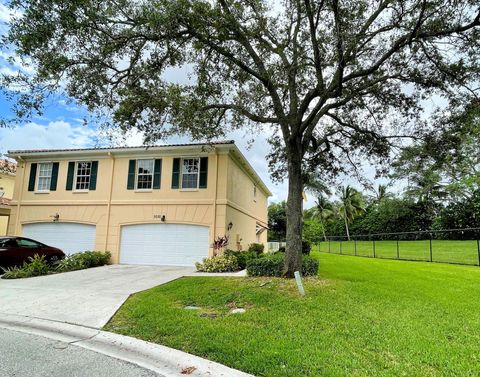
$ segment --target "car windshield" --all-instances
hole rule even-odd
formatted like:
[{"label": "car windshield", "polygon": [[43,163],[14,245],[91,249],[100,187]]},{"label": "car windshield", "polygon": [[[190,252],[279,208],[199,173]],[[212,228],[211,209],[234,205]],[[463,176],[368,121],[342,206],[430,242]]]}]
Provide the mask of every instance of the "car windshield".
[{"label": "car windshield", "polygon": [[10,238],[1,238],[0,241],[0,248],[13,247],[17,246],[16,245],[16,243],[14,239]]}]

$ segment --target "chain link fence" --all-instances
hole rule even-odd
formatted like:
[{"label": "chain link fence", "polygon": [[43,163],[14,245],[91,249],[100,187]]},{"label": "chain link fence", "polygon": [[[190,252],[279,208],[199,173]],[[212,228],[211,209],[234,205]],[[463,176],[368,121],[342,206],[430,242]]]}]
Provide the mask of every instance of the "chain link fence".
[{"label": "chain link fence", "polygon": [[349,240],[346,236],[327,236],[325,240],[316,245],[316,251],[365,257],[391,259],[435,262],[468,265],[480,265],[480,228],[468,228],[466,229],[456,229],[421,231],[413,232],[383,233],[363,235],[352,235]]}]

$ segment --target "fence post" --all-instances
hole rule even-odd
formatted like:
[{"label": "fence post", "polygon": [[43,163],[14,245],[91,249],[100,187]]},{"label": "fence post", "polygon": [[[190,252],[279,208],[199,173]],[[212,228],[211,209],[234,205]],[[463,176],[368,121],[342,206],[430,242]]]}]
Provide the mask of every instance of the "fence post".
[{"label": "fence post", "polygon": [[431,263],[433,259],[432,256],[433,252],[432,254],[432,234],[430,234],[429,240],[430,256],[430,261]]},{"label": "fence post", "polygon": [[480,240],[477,239],[477,251],[478,255],[479,265],[480,267]]},{"label": "fence post", "polygon": [[373,239],[373,258],[376,258],[376,250],[375,243],[375,239]]},{"label": "fence post", "polygon": [[355,237],[354,240],[354,255],[357,256],[357,241]]},{"label": "fence post", "polygon": [[399,250],[399,236],[397,236],[396,244],[397,252],[397,259],[400,259]]},{"label": "fence post", "polygon": [[342,255],[342,239],[340,239],[340,255]]},{"label": "fence post", "polygon": [[328,251],[330,254],[331,250],[331,241],[329,237],[328,242]]}]

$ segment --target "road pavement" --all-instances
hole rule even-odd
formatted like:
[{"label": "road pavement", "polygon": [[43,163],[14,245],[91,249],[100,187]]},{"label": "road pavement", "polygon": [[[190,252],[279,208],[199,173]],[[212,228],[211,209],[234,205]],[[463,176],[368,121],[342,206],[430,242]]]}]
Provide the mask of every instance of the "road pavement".
[{"label": "road pavement", "polygon": [[162,375],[127,362],[82,348],[70,343],[0,328],[0,377],[132,377],[163,377]]}]

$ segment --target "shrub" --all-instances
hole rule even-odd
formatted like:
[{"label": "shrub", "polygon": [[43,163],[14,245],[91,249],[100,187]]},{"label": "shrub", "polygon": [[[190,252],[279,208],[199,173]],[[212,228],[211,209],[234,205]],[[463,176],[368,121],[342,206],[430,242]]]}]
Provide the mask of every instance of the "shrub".
[{"label": "shrub", "polygon": [[306,240],[302,240],[302,254],[307,255],[309,255],[311,250],[311,244],[310,242]]},{"label": "shrub", "polygon": [[247,262],[247,274],[250,276],[275,276],[279,277],[283,275],[284,260],[284,256],[280,254],[271,256],[267,256],[263,258],[252,259]]},{"label": "shrub", "polygon": [[303,257],[302,266],[302,275],[305,276],[315,276],[318,274],[319,266],[319,261],[309,256],[305,256]]},{"label": "shrub", "polygon": [[18,266],[13,266],[15,267],[4,268],[2,267],[3,272],[2,279],[11,279],[26,278],[26,272],[23,268]]},{"label": "shrub", "polygon": [[2,278],[7,279],[25,278],[30,277],[45,275],[50,272],[50,267],[44,255],[40,256],[36,253],[33,257],[29,257],[27,262],[23,263],[22,267],[15,267],[3,269],[4,273]]},{"label": "shrub", "polygon": [[[275,255],[251,260],[247,262],[247,274],[250,276],[273,276],[280,277],[283,275],[284,261],[284,254],[279,253]],[[302,276],[314,276],[318,274],[319,263],[318,261],[309,256],[304,256],[302,263]]]},{"label": "shrub", "polygon": [[88,268],[102,266],[110,263],[111,256],[110,252],[90,251],[86,251],[77,253],[67,256],[62,260],[58,261],[56,265],[56,272],[65,272],[78,270]]},{"label": "shrub", "polygon": [[286,249],[285,246],[281,246],[283,247],[280,247],[276,253],[285,253]]},{"label": "shrub", "polygon": [[215,256],[210,258],[205,258],[202,263],[198,262],[195,264],[197,271],[206,272],[232,272],[240,270],[237,258],[233,256]]},{"label": "shrub", "polygon": [[226,249],[223,255],[227,257],[233,257],[237,259],[237,262],[240,270],[242,270],[246,268],[247,262],[251,259],[260,258],[258,257],[262,257],[266,254],[257,254],[251,251],[236,251],[228,249]]},{"label": "shrub", "polygon": [[19,267],[14,267],[3,269],[4,273],[1,278],[10,279],[22,278],[45,275],[51,273],[62,272],[66,272],[105,265],[110,263],[111,256],[110,252],[90,251],[86,251],[70,255],[61,260],[56,261],[52,263],[46,259],[44,255],[40,256],[36,255],[32,258],[31,256],[28,262],[24,262],[23,266]]},{"label": "shrub", "polygon": [[248,248],[248,252],[255,253],[257,256],[263,254],[264,250],[264,244],[256,243],[251,243]]}]

